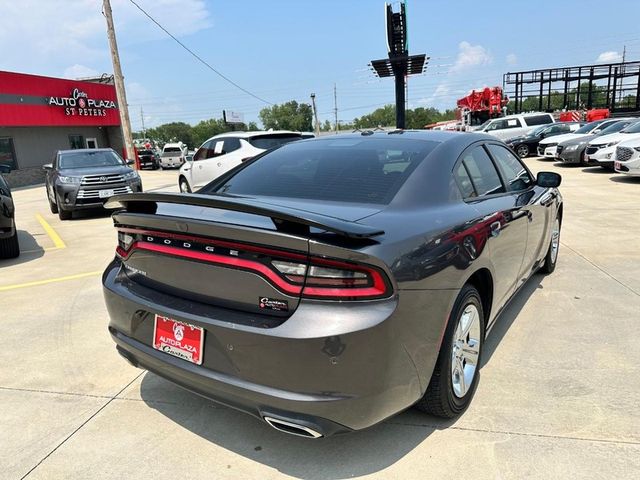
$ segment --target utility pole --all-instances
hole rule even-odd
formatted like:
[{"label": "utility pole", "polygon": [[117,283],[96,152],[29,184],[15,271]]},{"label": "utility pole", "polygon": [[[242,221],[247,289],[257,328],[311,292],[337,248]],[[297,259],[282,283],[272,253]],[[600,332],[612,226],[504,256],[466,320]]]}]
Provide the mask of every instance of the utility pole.
[{"label": "utility pole", "polygon": [[317,110],[315,100],[315,93],[311,93],[312,106],[315,122],[315,135],[318,137],[320,133],[320,126],[318,120]]},{"label": "utility pole", "polygon": [[118,51],[110,1],[111,0],[103,0],[103,13],[107,22],[107,29],[114,71],[114,78],[122,129],[124,143],[127,158],[135,161],[136,157],[133,145],[130,120],[129,116],[123,77]]},{"label": "utility pole", "polygon": [[339,129],[338,124],[338,117],[337,98],[337,88],[335,82],[334,85],[334,106],[335,126],[335,132],[337,135]]},{"label": "utility pole", "polygon": [[143,137],[145,140],[146,138],[146,131],[144,122],[144,118],[143,107],[141,106],[140,110],[142,127]]}]

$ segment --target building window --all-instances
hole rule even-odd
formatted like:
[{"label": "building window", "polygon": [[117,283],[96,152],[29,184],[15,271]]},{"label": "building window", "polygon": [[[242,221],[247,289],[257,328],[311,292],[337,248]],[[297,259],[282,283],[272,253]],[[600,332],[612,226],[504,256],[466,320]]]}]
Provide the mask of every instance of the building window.
[{"label": "building window", "polygon": [[73,149],[81,149],[85,148],[85,144],[84,137],[81,135],[69,135],[70,148]]},{"label": "building window", "polygon": [[4,165],[8,165],[12,170],[17,168],[17,164],[13,142],[13,138],[5,137],[0,139],[0,164]]}]

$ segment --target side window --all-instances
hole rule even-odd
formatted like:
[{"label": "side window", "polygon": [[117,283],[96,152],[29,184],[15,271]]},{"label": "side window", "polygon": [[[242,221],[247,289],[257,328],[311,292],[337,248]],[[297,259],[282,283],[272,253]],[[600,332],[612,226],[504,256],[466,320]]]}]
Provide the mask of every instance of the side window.
[{"label": "side window", "polygon": [[466,169],[476,192],[479,197],[500,193],[504,193],[505,189],[502,183],[499,175],[491,159],[486,152],[481,146],[477,146],[468,151],[464,154],[462,162]]},{"label": "side window", "polygon": [[526,124],[529,126],[535,126],[548,124],[553,122],[553,117],[549,114],[545,114],[541,115],[533,115],[525,117]]},{"label": "side window", "polygon": [[224,141],[224,146],[223,151],[225,154],[230,153],[241,148],[240,140],[237,138],[226,138]]},{"label": "side window", "polygon": [[463,163],[464,162],[460,162],[454,172],[454,175],[457,183],[462,194],[463,198],[472,198],[477,196],[477,195],[470,177]]},{"label": "side window", "polygon": [[209,158],[208,151],[212,142],[211,141],[207,141],[201,146],[195,154],[193,158],[194,161],[202,160],[208,158]]},{"label": "side window", "polygon": [[502,146],[493,144],[486,145],[503,174],[508,185],[509,191],[519,191],[527,189],[533,184],[533,180],[519,159],[514,156],[509,150]]},{"label": "side window", "polygon": [[520,120],[517,118],[506,119],[506,127],[503,128],[519,128],[522,126]]},{"label": "side window", "polygon": [[217,156],[225,154],[224,149],[224,141],[225,140],[222,139],[218,140],[212,141],[212,145],[209,149],[208,158],[216,157]]}]

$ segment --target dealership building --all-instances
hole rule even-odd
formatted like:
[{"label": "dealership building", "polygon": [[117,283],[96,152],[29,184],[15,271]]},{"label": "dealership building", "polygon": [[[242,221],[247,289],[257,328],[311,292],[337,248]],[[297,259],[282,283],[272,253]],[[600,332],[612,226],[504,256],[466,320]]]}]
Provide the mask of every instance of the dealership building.
[{"label": "dealership building", "polygon": [[14,186],[41,183],[45,177],[41,165],[51,163],[55,151],[65,149],[110,147],[119,152],[123,152],[123,141],[116,93],[112,77],[107,77],[79,81],[0,71],[0,163],[11,166],[12,172],[4,177]]}]

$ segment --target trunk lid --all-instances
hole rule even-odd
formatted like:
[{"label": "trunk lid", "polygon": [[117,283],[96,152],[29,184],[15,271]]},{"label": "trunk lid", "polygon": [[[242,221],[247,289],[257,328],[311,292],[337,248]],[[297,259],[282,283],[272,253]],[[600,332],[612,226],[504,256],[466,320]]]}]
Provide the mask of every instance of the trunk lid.
[{"label": "trunk lid", "polygon": [[[105,206],[125,208],[113,214],[114,222],[119,231],[118,254],[123,262],[125,274],[133,281],[166,294],[207,304],[268,316],[289,317],[298,306],[303,292],[309,259],[310,232],[314,229],[334,232],[355,241],[382,233],[373,228],[344,219],[318,213],[329,210],[331,206],[306,210],[310,205],[299,204],[300,209],[280,198],[277,206],[269,200],[243,199],[202,195],[148,194],[114,196]],[[350,218],[371,215],[380,209],[356,206],[339,213]]]}]

